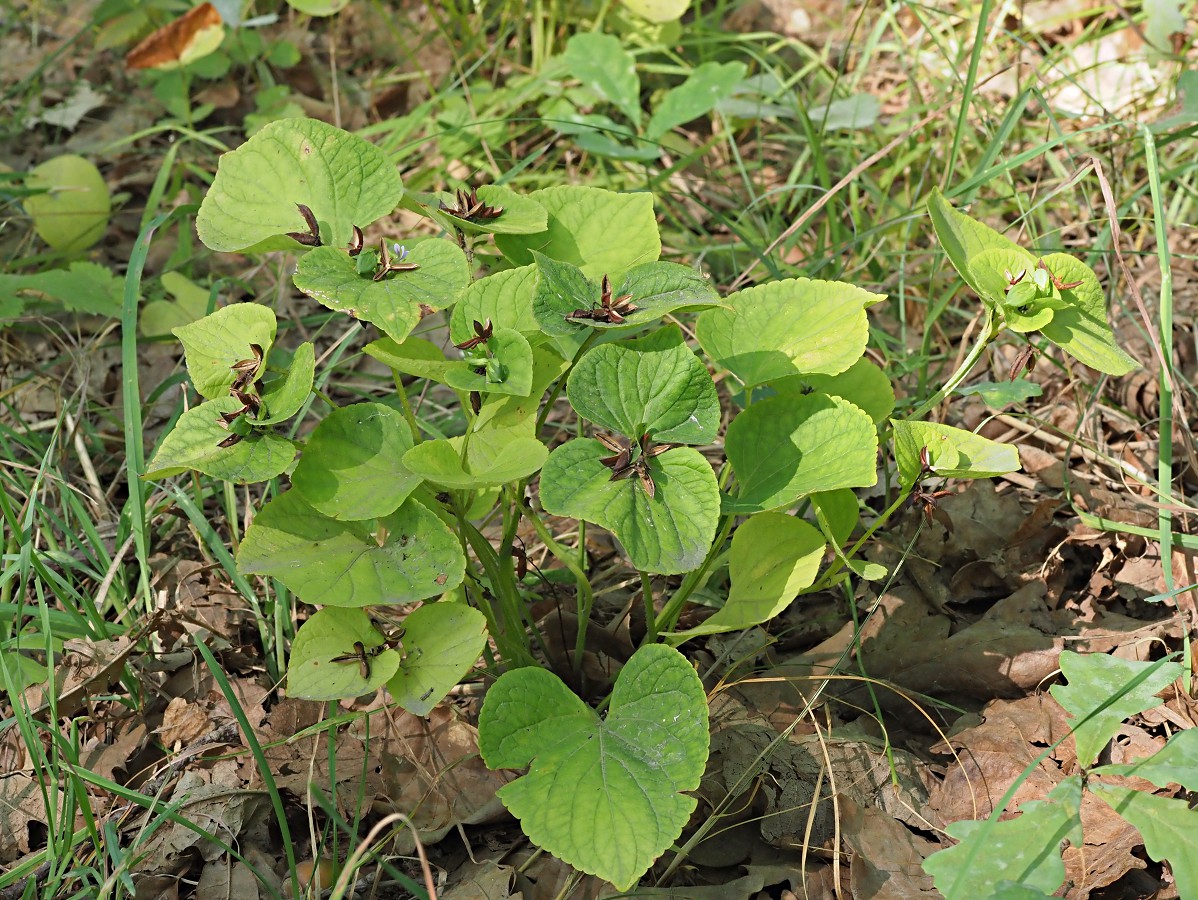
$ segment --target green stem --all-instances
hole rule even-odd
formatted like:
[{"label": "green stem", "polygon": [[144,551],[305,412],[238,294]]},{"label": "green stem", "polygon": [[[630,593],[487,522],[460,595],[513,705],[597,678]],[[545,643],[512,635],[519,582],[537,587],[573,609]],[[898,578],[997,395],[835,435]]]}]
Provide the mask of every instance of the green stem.
[{"label": "green stem", "polygon": [[713,562],[719,554],[736,518],[732,513],[723,517],[715,538],[702,563],[698,568],[687,573],[679,587],[665,604],[657,624],[661,631],[671,631],[675,627],[683,606],[699,585],[705,581]]},{"label": "green stem", "polygon": [[[512,580],[504,578],[499,557],[490,543],[458,510],[458,531],[465,536],[478,560],[482,565],[502,609],[504,622],[496,622],[493,610],[488,619],[488,627],[494,629],[492,635],[506,662],[514,667],[536,664],[525,640],[519,597]],[[486,603],[486,596],[481,599]]]},{"label": "green stem", "polygon": [[830,565],[827,571],[808,589],[807,593],[814,593],[831,585],[842,569],[846,567],[848,559],[853,558],[868,539],[905,503],[912,490],[908,489],[901,492],[899,496],[870,526],[848,552],[842,555],[838,554],[836,559]]},{"label": "green stem", "polygon": [[952,393],[966,378],[985,350],[1003,330],[1003,325],[999,320],[993,307],[987,306],[986,313],[986,322],[984,332],[971,349],[968,355],[958,368],[938,391],[910,413],[907,418],[912,421],[920,419]]},{"label": "green stem", "polygon": [[[534,434],[539,434],[553,406],[565,386],[569,373],[568,369],[554,385],[548,400],[544,403],[538,415]],[[590,333],[579,348],[575,355],[574,360],[578,359],[600,335],[599,329],[591,329]]]},{"label": "green stem", "polygon": [[393,370],[393,377],[396,387],[396,391],[405,419],[408,423],[412,433],[412,438],[415,443],[420,443],[422,439],[422,434],[416,420],[400,373]]},{"label": "green stem", "polygon": [[[658,620],[659,630],[664,631],[673,630],[685,602],[694,591],[705,579],[712,563],[718,556],[735,520],[735,515],[730,514],[723,517],[718,527],[716,536],[708,550],[705,558],[699,568],[687,574],[679,587],[666,603]],[[732,473],[731,467],[725,463],[718,479],[718,486],[721,492],[726,488]]]},{"label": "green stem", "polygon": [[645,610],[646,632],[642,645],[656,643],[658,632],[653,600],[652,579],[650,574],[646,572],[639,572],[642,588],[642,593]]},{"label": "green stem", "polygon": [[574,665],[577,675],[581,672],[582,655],[585,649],[587,628],[593,603],[593,593],[587,576],[572,553],[553,538],[545,524],[535,510],[529,508],[527,515],[539,539],[550,551],[571,573],[575,577],[577,593],[576,598],[577,602],[578,628],[574,656]]}]

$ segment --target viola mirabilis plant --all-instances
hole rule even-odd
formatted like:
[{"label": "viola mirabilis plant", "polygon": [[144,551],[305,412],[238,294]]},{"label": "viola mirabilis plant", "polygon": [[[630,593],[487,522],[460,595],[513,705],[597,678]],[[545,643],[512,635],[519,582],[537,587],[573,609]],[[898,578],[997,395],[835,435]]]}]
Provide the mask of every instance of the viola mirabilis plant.
[{"label": "viola mirabilis plant", "polygon": [[[532,768],[499,792],[534,842],[577,867],[628,889],[676,841],[693,809],[708,750],[707,708],[700,679],[674,646],[691,637],[753,626],[780,614],[796,597],[866,569],[843,551],[860,519],[854,489],[875,484],[880,437],[893,441],[905,499],[930,470],[940,477],[984,477],[1017,469],[1015,450],[948,426],[891,419],[895,395],[884,372],[863,357],[868,335],[867,309],[884,297],[849,284],[800,278],[757,286],[723,298],[692,268],[663,261],[652,195],[564,185],[522,194],[492,184],[445,195],[409,195],[381,149],[317,120],[285,120],[269,125],[222,161],[196,221],[200,239],[213,250],[249,253],[282,249],[299,255],[293,283],[304,294],[379,330],[366,352],[393,370],[397,385],[435,382],[456,392],[465,432],[450,437],[423,429],[405,391],[326,411],[302,445],[279,429],[308,406],[315,370],[312,344],[282,349],[273,311],[256,303],[235,303],[178,330],[199,404],[184,414],[157,450],[146,475],[159,479],[191,469],[241,484],[289,475],[290,488],[269,498],[244,536],[236,558],[240,572],[272,577],[319,610],[301,626],[292,644],[287,687],[290,695],[321,700],[356,696],[384,685],[402,708],[424,715],[473,667],[487,644],[496,673],[480,716],[480,749],[492,767]],[[581,661],[593,593],[584,559],[552,537],[546,513],[608,529],[646,587],[654,576],[676,576],[661,607],[646,589],[647,638],[621,671],[603,718],[538,663],[526,609],[537,582],[526,580],[516,531],[525,520],[574,581],[579,624],[573,661]],[[695,629],[675,631],[682,608],[727,553],[731,588],[722,609]],[[439,225],[443,236],[364,243],[363,232],[402,202]],[[577,436],[549,448],[546,418],[563,392],[578,421]],[[725,370],[744,387],[742,410],[726,413],[711,370]],[[443,347],[412,333],[423,317],[448,310],[449,338]],[[419,604],[397,628],[376,625],[372,609]],[[491,273],[476,277],[470,260],[481,241],[493,242]],[[697,352],[667,315],[696,314]],[[714,443],[725,419],[723,462],[697,449]],[[1060,288],[1053,316],[1069,315],[1071,289]]]}]

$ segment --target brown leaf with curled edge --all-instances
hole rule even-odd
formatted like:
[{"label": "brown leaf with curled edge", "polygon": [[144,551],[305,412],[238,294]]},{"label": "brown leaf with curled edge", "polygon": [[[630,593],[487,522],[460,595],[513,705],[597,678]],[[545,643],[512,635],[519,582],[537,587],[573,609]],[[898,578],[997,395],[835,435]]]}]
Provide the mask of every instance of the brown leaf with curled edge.
[{"label": "brown leaf with curled edge", "polygon": [[[67,640],[64,644],[64,656],[55,670],[54,682],[57,686],[57,700],[54,711],[58,718],[73,716],[82,708],[89,695],[104,694],[119,680],[122,670],[141,635],[96,641],[88,639]],[[39,685],[30,689],[29,695],[34,717],[47,722],[52,711],[48,700],[48,685]]]},{"label": "brown leaf with curled edge", "polygon": [[219,13],[211,3],[206,2],[196,7],[149,35],[126,54],[125,63],[127,69],[170,68],[184,64],[204,55],[198,52],[201,45],[211,42],[215,38],[214,30],[219,28],[223,35],[223,22]]}]

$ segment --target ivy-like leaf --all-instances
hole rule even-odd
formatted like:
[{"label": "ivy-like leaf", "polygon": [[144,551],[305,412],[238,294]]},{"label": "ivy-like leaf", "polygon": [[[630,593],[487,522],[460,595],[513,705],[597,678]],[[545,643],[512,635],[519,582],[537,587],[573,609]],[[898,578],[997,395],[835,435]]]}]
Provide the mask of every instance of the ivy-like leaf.
[{"label": "ivy-like leaf", "polygon": [[863,355],[869,331],[865,309],[885,298],[846,283],[799,278],[769,283],[740,291],[725,298],[726,309],[710,310],[699,316],[695,333],[707,354],[749,387],[794,374],[837,374],[846,370]]},{"label": "ivy-like leaf", "polygon": [[709,744],[706,697],[696,672],[679,652],[659,644],[648,644],[636,652],[618,675],[606,719],[601,719],[550,672],[534,666],[504,673],[487,693],[479,720],[479,748],[490,768],[529,768],[529,772],[501,788],[498,794],[532,841],[576,868],[614,883],[621,890],[628,890],[679,835],[697,801],[679,792],[697,789],[708,756]]},{"label": "ivy-like leaf", "polygon": [[590,521],[610,531],[624,547],[634,568],[660,574],[679,574],[700,566],[713,539],[719,512],[719,492],[714,473],[703,455],[688,447],[674,448],[646,462],[655,485],[655,496],[651,499],[637,476],[612,481],[612,470],[600,461],[611,452],[594,439],[575,439],[553,449],[541,473],[541,502],[548,513]]},{"label": "ivy-like leaf", "polygon": [[1168,860],[1178,897],[1198,897],[1198,810],[1190,808],[1185,800],[1167,798],[1120,786],[1098,783],[1093,785],[1093,791],[1141,833],[1147,855],[1156,862]]},{"label": "ivy-like leaf", "polygon": [[745,76],[746,68],[742,62],[705,62],[694,68],[683,83],[669,90],[654,109],[644,134],[648,139],[656,141],[672,129],[705,115],[715,108],[718,103],[733,93]]},{"label": "ivy-like leaf", "polygon": [[1119,729],[1124,720],[1159,704],[1158,693],[1182,675],[1183,666],[1165,659],[1152,662],[1125,659],[1101,654],[1084,655],[1065,650],[1060,656],[1059,663],[1068,684],[1051,686],[1050,692],[1075,722],[1074,733],[1079,765],[1090,765]]},{"label": "ivy-like leaf", "polygon": [[576,412],[585,419],[635,439],[647,431],[656,441],[695,444],[709,444],[716,435],[720,420],[720,407],[714,384],[707,369],[686,344],[678,326],[668,326],[642,338],[597,346],[588,351],[576,364],[567,381],[567,394]]},{"label": "ivy-like leaf", "polygon": [[[1045,801],[1032,801],[1021,804],[1019,817],[1005,821],[958,821],[946,827],[949,834],[961,843],[933,854],[924,861],[923,868],[934,877],[936,887],[950,900],[994,897],[997,884],[1009,882],[1053,895],[1065,880],[1065,868],[1059,848],[1063,839],[1080,848],[1083,840],[1080,816],[1081,783],[1074,775],[1057,786]],[[993,852],[1000,846],[1002,853]]]},{"label": "ivy-like leaf", "polygon": [[237,149],[220,157],[217,174],[200,207],[195,227],[202,242],[211,250],[222,251],[295,249],[301,246],[285,234],[306,230],[296,204],[309,206],[319,223],[321,239],[326,247],[344,247],[350,242],[353,225],[363,228],[393,211],[402,196],[403,186],[398,171],[381,149],[350,133],[314,119],[285,119],[269,123]]},{"label": "ivy-like leaf", "polygon": [[725,441],[727,457],[736,473],[740,488],[739,496],[724,499],[724,512],[751,512],[788,507],[807,494],[847,487],[862,487],[876,484],[877,431],[871,419],[862,410],[843,399],[816,393],[798,397],[774,397],[753,404],[734,419],[727,430]]},{"label": "ivy-like leaf", "polygon": [[65,269],[52,269],[26,274],[0,274],[0,301],[9,298],[24,306],[24,294],[56,300],[63,308],[79,313],[116,317],[122,313],[122,283],[109,268],[92,262],[74,261]]},{"label": "ivy-like leaf", "polygon": [[1198,790],[1198,729],[1188,728],[1172,735],[1163,747],[1153,754],[1134,763],[1101,766],[1091,770],[1092,775],[1112,775],[1130,778],[1143,778],[1161,788],[1167,788],[1169,784],[1176,783],[1191,791]]},{"label": "ivy-like leaf", "polygon": [[322,514],[305,503],[298,491],[292,489],[266,504],[246,533],[237,554],[239,571],[276,578],[307,603],[349,607],[407,603],[437,596],[455,588],[464,579],[465,559],[456,537],[438,517],[411,497],[394,513],[380,520],[376,529],[370,522],[340,522]]},{"label": "ivy-like leaf", "polygon": [[613,104],[639,129],[641,120],[640,85],[633,57],[624,48],[619,38],[598,32],[580,32],[569,38],[564,56],[570,73],[602,98]]}]

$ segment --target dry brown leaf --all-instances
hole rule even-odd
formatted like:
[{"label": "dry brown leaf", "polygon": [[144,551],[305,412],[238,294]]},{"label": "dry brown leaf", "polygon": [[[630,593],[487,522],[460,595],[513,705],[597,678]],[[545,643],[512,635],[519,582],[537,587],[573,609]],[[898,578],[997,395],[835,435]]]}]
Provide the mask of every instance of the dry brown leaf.
[{"label": "dry brown leaf", "polygon": [[[1061,707],[1049,696],[1032,696],[1013,701],[998,700],[987,705],[983,711],[984,723],[952,735],[950,743],[957,757],[947,762],[943,781],[931,791],[928,803],[946,823],[988,816],[1009,787],[1040,754],[1044,748],[1067,734],[1070,726]],[[1059,761],[1050,756],[1038,764],[1020,786],[1008,809],[1028,800],[1042,800],[1064,778]],[[948,754],[948,746],[942,743],[931,747],[933,753]]]},{"label": "dry brown leaf", "polygon": [[[55,671],[57,699],[55,711],[59,718],[74,716],[83,706],[90,695],[107,693],[119,679],[126,660],[140,639],[137,634],[108,640],[75,639],[64,642],[64,654]],[[35,685],[27,694],[35,717],[45,720],[50,712],[47,694],[49,685]]]},{"label": "dry brown leaf", "polygon": [[[330,735],[322,731],[299,740],[280,742],[319,721],[322,704],[287,699],[270,712],[268,727],[260,735],[279,786],[303,797],[309,789],[336,796],[351,820],[355,814],[401,812],[412,819],[426,844],[434,843],[457,825],[491,822],[510,818],[495,792],[515,775],[489,771],[479,756],[476,730],[452,706],[440,706],[423,719],[393,708],[355,719],[344,731],[336,732],[336,783],[331,785],[326,742]],[[399,848],[409,846],[412,835],[405,829],[397,838]]]},{"label": "dry brown leaf", "polygon": [[848,798],[843,798],[839,805],[842,838],[852,851],[851,868],[852,897],[871,900],[901,900],[905,898],[938,897],[931,878],[921,867],[925,858],[940,849],[940,845],[917,835],[882,811],[861,806]]},{"label": "dry brown leaf", "polygon": [[270,801],[265,792],[249,791],[238,785],[207,783],[194,770],[184,773],[173,793],[173,802],[183,801],[176,811],[210,837],[205,837],[175,822],[169,822],[158,829],[140,849],[145,855],[140,859],[139,871],[150,873],[178,870],[181,865],[186,865],[192,853],[198,853],[203,860],[210,863],[220,858],[225,852],[221,845],[232,846],[238,845],[247,831],[255,826],[263,826],[272,816]]},{"label": "dry brown leaf", "polygon": [[163,722],[158,731],[164,745],[177,748],[196,740],[212,729],[212,724],[208,711],[199,703],[188,703],[183,697],[175,697],[168,704],[163,714]]},{"label": "dry brown leaf", "polygon": [[0,864],[7,864],[30,852],[29,827],[32,822],[46,828],[48,821],[42,791],[34,778],[26,772],[13,772],[0,775]]},{"label": "dry brown leaf", "polygon": [[454,886],[447,891],[439,894],[440,900],[512,900],[525,897],[522,891],[513,892],[516,874],[514,867],[497,864],[494,860],[483,860],[477,863],[466,863],[454,873]]}]

